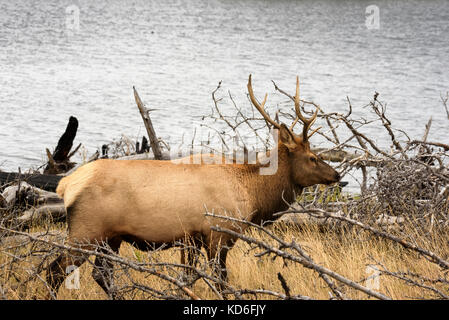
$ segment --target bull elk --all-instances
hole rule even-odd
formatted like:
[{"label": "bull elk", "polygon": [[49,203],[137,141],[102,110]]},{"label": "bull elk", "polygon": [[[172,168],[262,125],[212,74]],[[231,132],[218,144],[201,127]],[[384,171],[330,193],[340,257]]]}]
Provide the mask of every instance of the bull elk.
[{"label": "bull elk", "polygon": [[[211,230],[211,226],[218,226],[240,232],[245,229],[245,225],[238,226],[226,220],[205,216],[204,209],[213,210],[215,214],[225,215],[257,223],[274,219],[272,214],[287,209],[286,201],[293,202],[296,194],[300,194],[305,187],[317,184],[331,184],[339,181],[339,174],[309,149],[309,130],[317,116],[317,112],[308,120],[300,113],[299,82],[297,77],[294,105],[297,117],[290,128],[271,119],[264,109],[267,97],[260,103],[255,99],[250,74],[247,86],[250,100],[266,121],[278,130],[279,142],[270,153],[269,158],[277,157],[277,170],[271,175],[261,175],[260,170],[268,165],[260,162],[239,164],[176,164],[170,161],[144,160],[99,160],[85,165],[61,180],[57,188],[58,195],[63,198],[68,218],[68,234],[67,243],[71,246],[87,248],[103,242],[117,253],[123,240],[140,249],[147,249],[190,237],[198,240],[206,248],[208,259],[216,259],[220,266],[222,278],[226,278],[226,255],[237,239],[226,233],[219,233]],[[88,258],[82,254],[76,251],[63,253],[48,266],[47,273],[47,282],[53,290],[57,290],[66,276],[65,271],[69,265],[79,266]],[[97,255],[92,276],[106,292],[111,284],[106,275],[112,265]],[[299,121],[303,122],[303,130],[300,136],[293,133],[293,127]]]}]

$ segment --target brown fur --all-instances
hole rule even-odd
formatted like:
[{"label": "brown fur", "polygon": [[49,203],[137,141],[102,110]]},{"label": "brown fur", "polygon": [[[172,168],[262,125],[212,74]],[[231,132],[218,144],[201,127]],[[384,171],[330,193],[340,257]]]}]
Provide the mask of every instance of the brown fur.
[{"label": "brown fur", "polygon": [[[169,161],[137,160],[100,160],[84,165],[69,176],[62,179],[57,189],[57,194],[63,198],[69,217],[68,221],[69,227],[68,243],[72,245],[91,244],[104,241],[110,245],[113,250],[118,251],[121,241],[128,241],[138,246],[147,243],[161,244],[181,240],[188,236],[197,238],[205,245],[209,258],[215,258],[217,253],[221,265],[225,267],[226,253],[236,240],[224,233],[217,233],[211,230],[211,226],[216,225],[236,231],[245,230],[245,225],[236,226],[228,221],[204,216],[205,210],[221,215],[227,215],[258,223],[273,219],[273,214],[287,208],[285,201],[293,202],[295,192],[300,193],[304,187],[319,183],[329,184],[339,180],[339,174],[310,151],[309,145],[283,125],[280,129],[280,141],[276,152],[271,152],[272,156],[278,156],[278,171],[273,175],[259,175],[260,164],[176,164]],[[86,257],[71,258],[67,255],[62,255],[49,267],[48,280],[51,287],[57,289],[64,278],[63,271],[69,264],[81,265]],[[108,290],[110,283],[101,280],[102,276],[94,273],[94,277],[103,289]]]}]

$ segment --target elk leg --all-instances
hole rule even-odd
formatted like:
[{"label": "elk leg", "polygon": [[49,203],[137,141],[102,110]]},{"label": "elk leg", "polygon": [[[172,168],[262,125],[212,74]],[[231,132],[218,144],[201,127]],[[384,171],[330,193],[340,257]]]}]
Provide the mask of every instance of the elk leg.
[{"label": "elk leg", "polygon": [[[220,241],[209,246],[208,251],[208,258],[210,261],[214,260],[217,267],[216,272],[219,279],[225,282],[228,280],[228,276],[226,266],[226,260],[228,251],[232,248],[235,242],[231,239],[223,242]],[[220,282],[218,285],[218,289],[222,290],[223,286]]]},{"label": "elk leg", "polygon": [[218,274],[220,279],[224,281],[227,281],[228,279],[228,275],[226,267],[226,262],[227,254],[229,250],[228,248],[223,247],[219,250],[217,259],[218,265]]},{"label": "elk leg", "polygon": [[[111,290],[113,283],[113,265],[110,260],[96,255],[94,267],[92,273],[93,278],[97,283],[113,300],[117,299],[116,294]],[[114,253],[118,253],[122,239],[118,238],[114,238],[106,242]],[[101,248],[100,252],[104,254],[108,254],[108,250],[106,248]]]}]

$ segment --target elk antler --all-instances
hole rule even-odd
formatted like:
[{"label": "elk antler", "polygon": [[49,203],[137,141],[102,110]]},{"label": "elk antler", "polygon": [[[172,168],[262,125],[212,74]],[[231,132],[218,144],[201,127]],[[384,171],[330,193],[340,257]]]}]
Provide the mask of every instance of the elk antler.
[{"label": "elk antler", "polygon": [[251,77],[251,73],[249,76],[248,84],[247,84],[249,96],[252,103],[261,114],[267,122],[274,126],[275,128],[280,129],[280,124],[279,124],[270,118],[269,116],[265,111],[264,106],[266,102],[267,98],[267,94],[266,93],[263,101],[262,104],[259,104],[256,99],[252,88]]},{"label": "elk antler", "polygon": [[[303,141],[305,142],[316,132],[321,128],[316,129],[309,135],[307,134],[310,128],[313,124],[317,118],[318,108],[314,114],[310,119],[306,119],[301,113],[300,109],[299,86],[299,78],[297,75],[296,88],[296,93],[294,97],[290,96],[285,92],[279,89],[275,83],[275,88],[290,97],[294,102],[295,106],[296,118],[290,127],[291,132],[292,131],[297,122],[300,120],[304,123],[303,130]],[[267,95],[266,93],[262,103],[260,105],[254,95],[252,87],[251,78],[251,73],[249,76],[248,85],[247,85],[250,98],[252,103],[261,114],[267,122],[274,126],[275,128],[280,129],[280,125],[276,121],[272,120],[266,112],[264,108],[267,99]]]},{"label": "elk antler", "polygon": [[[310,136],[312,136],[318,129],[315,130],[312,134],[308,135],[307,133],[308,131],[315,121],[317,117],[318,109],[318,107],[316,111],[310,119],[306,119],[301,113],[300,108],[299,87],[299,78],[297,75],[296,84],[296,93],[294,97],[294,101],[295,109],[297,115],[297,119],[301,120],[304,124],[303,129],[303,141],[306,142]],[[295,121],[292,125],[292,127],[296,124],[297,120],[295,120]]]}]

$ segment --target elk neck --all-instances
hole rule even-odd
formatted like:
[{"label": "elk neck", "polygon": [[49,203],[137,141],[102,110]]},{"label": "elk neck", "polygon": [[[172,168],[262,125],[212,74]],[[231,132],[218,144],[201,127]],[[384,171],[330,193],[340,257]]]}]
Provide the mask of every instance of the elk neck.
[{"label": "elk neck", "polygon": [[277,150],[278,166],[274,174],[268,175],[260,175],[260,168],[268,166],[260,163],[243,165],[244,167],[239,178],[240,183],[245,190],[250,201],[253,214],[251,221],[258,224],[262,221],[273,220],[273,214],[280,211],[286,210],[288,206],[286,202],[290,203],[294,202],[295,194],[301,194],[302,188],[294,185],[288,158],[289,156],[287,147],[280,143],[276,149],[271,152],[270,157],[276,157],[276,152],[272,152]]}]

